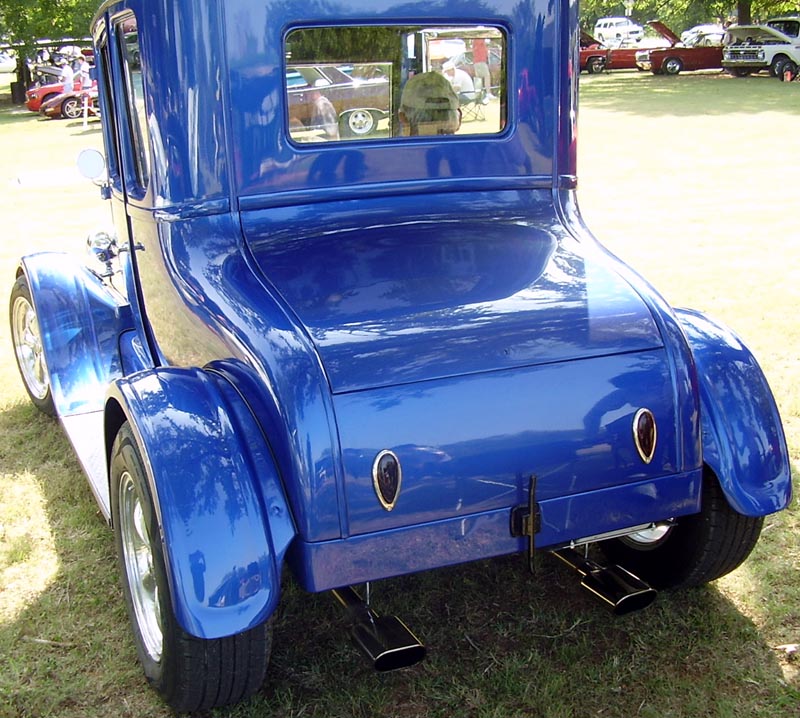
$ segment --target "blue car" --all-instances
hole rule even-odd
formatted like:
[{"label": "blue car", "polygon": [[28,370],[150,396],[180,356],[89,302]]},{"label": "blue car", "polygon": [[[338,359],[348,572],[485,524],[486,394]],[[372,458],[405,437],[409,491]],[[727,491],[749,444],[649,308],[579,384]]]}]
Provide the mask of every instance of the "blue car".
[{"label": "blue car", "polygon": [[[457,0],[445,6],[420,0],[344,0],[300,6],[280,0],[109,0],[98,9],[93,28],[105,153],[81,157],[112,210],[115,231],[91,236],[87,263],[55,251],[25,256],[14,279],[10,308],[12,338],[23,381],[34,405],[60,419],[116,538],[123,589],[144,674],[166,702],[183,712],[243,701],[267,680],[273,623],[285,572],[309,592],[331,592],[352,622],[352,636],[379,671],[409,666],[425,657],[423,642],[398,617],[381,614],[362,587],[380,579],[504,555],[553,556],[573,568],[577,582],[617,614],[647,607],[658,589],[701,585],[736,569],[756,545],[765,515],[785,509],[791,498],[788,450],[775,401],[754,357],[733,332],[700,312],[673,309],[642,277],[604,249],[583,224],[576,199],[576,111],[579,34],[576,4],[531,0]],[[335,132],[339,114],[316,81],[303,91],[314,117],[299,126],[291,117],[292,68],[324,66],[350,69],[354,92],[386,91],[390,104],[377,132]],[[480,117],[463,123],[459,98],[437,67],[479,38],[492,48],[500,78]]]}]

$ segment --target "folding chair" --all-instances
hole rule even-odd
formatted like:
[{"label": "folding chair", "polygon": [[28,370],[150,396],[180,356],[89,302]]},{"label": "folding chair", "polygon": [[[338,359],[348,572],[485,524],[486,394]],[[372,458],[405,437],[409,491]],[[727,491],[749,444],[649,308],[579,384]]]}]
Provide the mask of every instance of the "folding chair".
[{"label": "folding chair", "polygon": [[459,106],[462,116],[462,121],[481,121],[485,120],[484,104],[487,95],[480,78],[475,78],[475,90],[471,92],[459,94]]}]

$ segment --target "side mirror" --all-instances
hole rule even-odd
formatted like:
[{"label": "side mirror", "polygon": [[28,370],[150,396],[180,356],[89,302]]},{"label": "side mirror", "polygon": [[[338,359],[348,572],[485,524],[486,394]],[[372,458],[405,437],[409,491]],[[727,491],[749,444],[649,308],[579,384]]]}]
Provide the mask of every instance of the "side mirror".
[{"label": "side mirror", "polygon": [[79,154],[77,160],[77,165],[80,173],[85,177],[101,187],[101,194],[104,199],[110,199],[110,189],[107,182],[105,158],[102,153],[94,149],[84,149]]}]

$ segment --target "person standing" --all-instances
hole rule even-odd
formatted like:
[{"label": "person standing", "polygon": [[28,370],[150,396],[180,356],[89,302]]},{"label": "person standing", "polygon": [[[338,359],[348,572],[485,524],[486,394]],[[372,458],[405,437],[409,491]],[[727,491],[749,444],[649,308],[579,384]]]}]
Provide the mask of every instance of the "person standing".
[{"label": "person standing", "polygon": [[484,99],[489,99],[493,97],[491,90],[491,76],[489,66],[489,54],[487,42],[484,38],[475,38],[472,42],[473,65],[474,69],[475,77],[481,79],[482,88],[485,92]]},{"label": "person standing", "polygon": [[74,71],[69,61],[65,60],[61,68],[59,79],[64,85],[63,92],[65,93],[74,91]]},{"label": "person standing", "polygon": [[328,141],[340,140],[338,118],[336,110],[330,100],[326,97],[317,89],[312,89],[309,94],[312,103],[311,128],[317,130],[322,130],[322,134],[321,139]]},{"label": "person standing", "polygon": [[80,62],[78,74],[81,85],[81,91],[86,92],[92,88],[91,68],[85,56],[82,56]]}]

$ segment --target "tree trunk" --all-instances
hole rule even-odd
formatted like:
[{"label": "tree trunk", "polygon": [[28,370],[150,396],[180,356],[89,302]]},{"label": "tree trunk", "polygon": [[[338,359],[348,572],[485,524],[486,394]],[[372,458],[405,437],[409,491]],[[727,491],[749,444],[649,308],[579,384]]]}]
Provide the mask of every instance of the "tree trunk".
[{"label": "tree trunk", "polygon": [[752,0],[737,0],[737,23],[743,25],[751,24],[752,20],[751,9]]}]

